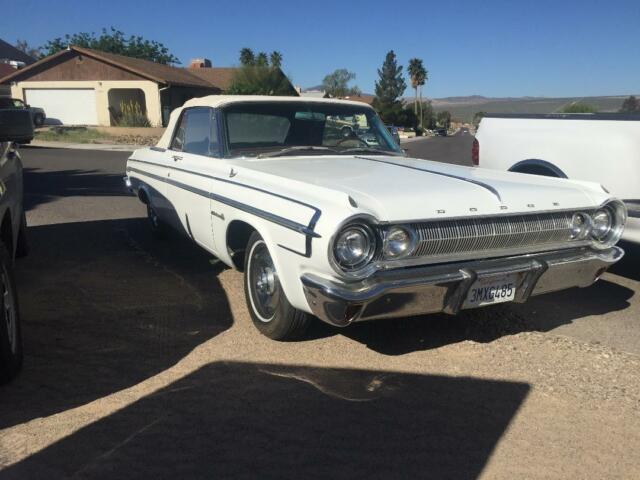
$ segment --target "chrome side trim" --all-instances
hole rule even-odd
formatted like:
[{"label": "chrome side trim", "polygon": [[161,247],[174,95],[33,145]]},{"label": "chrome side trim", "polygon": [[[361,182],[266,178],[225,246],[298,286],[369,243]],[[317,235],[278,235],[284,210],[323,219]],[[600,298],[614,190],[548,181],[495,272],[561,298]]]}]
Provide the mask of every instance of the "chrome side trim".
[{"label": "chrome side trim", "polygon": [[416,167],[411,165],[406,165],[384,160],[371,158],[369,157],[357,156],[357,158],[385,164],[393,165],[398,167],[421,171],[433,174],[455,179],[476,185],[490,191],[502,203],[502,199],[498,191],[492,186],[484,182],[477,180],[446,173],[423,168]]},{"label": "chrome side trim", "polygon": [[[128,162],[135,162],[182,172],[234,185],[263,193],[292,202],[315,211],[308,225],[302,227],[306,230],[299,232],[306,235],[305,251],[301,252],[279,244],[278,246],[288,251],[302,256],[306,258],[310,258],[312,253],[312,239],[321,237],[315,231],[315,227],[321,215],[321,210],[314,206],[305,202],[257,187],[228,179],[209,175],[177,167],[165,165],[161,165],[157,163],[130,158]],[[239,202],[235,202],[241,205],[246,205]],[[268,211],[264,213],[271,215]],[[138,170],[144,174],[146,172]],[[219,198],[227,198],[219,196]],[[233,201],[231,198],[227,200]],[[226,203],[221,200],[221,203]],[[295,224],[299,226],[302,224]],[[243,208],[235,207],[241,209]]]},{"label": "chrome side trim", "polygon": [[214,193],[205,191],[183,183],[132,167],[128,167],[126,172],[134,172],[191,192],[198,195],[211,199],[267,220],[274,223],[307,236],[309,239],[321,237],[310,227],[280,216]]}]

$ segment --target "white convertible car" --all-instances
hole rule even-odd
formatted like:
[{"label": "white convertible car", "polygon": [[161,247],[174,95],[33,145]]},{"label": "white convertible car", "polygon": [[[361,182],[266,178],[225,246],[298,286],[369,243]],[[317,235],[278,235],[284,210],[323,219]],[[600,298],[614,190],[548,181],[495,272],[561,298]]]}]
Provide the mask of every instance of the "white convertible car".
[{"label": "white convertible car", "polygon": [[530,296],[573,287],[590,285],[624,254],[616,245],[627,217],[624,205],[606,193],[599,184],[456,166],[405,157],[373,109],[363,103],[290,97],[262,97],[213,96],[190,100],[172,113],[167,130],[157,146],[135,151],[127,163],[126,184],[147,206],[151,227],[160,234],[167,227],[178,229],[229,266],[244,272],[247,305],[258,330],[275,340],[299,336],[314,316],[339,327],[359,321],[443,311],[453,314],[465,309],[508,301],[525,302]]}]

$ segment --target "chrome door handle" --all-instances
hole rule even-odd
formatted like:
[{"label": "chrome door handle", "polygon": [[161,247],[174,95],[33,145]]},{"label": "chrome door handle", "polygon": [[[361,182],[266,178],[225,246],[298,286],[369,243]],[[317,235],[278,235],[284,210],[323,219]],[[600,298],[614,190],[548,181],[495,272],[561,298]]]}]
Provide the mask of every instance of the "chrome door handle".
[{"label": "chrome door handle", "polygon": [[182,156],[174,155],[172,157],[174,161],[178,161],[182,160],[183,157]]}]

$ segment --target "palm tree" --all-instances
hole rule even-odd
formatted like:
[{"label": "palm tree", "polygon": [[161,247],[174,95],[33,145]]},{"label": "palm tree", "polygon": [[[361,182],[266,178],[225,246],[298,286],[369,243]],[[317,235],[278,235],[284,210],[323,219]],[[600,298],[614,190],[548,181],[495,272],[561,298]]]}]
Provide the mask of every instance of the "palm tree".
[{"label": "palm tree", "polygon": [[420,74],[424,69],[421,59],[415,58],[409,59],[408,71],[412,87],[415,93],[414,98],[414,111],[417,117],[418,113],[418,91]]},{"label": "palm tree", "polygon": [[256,55],[255,60],[255,65],[259,67],[268,67],[269,63],[269,60],[267,55],[265,52],[261,52]]},{"label": "palm tree", "polygon": [[428,79],[428,70],[426,70],[422,64],[422,61],[420,61],[420,66],[421,68],[418,77],[418,85],[420,89],[419,99],[420,107],[420,127],[423,128],[423,113],[422,88],[425,84]]},{"label": "palm tree", "polygon": [[282,64],[283,57],[282,54],[278,51],[273,51],[270,55],[270,59],[271,67],[276,68],[280,68]]},{"label": "palm tree", "polygon": [[240,61],[240,63],[244,66],[249,66],[254,64],[255,62],[255,55],[251,48],[246,48],[246,47],[241,49],[239,57]]}]

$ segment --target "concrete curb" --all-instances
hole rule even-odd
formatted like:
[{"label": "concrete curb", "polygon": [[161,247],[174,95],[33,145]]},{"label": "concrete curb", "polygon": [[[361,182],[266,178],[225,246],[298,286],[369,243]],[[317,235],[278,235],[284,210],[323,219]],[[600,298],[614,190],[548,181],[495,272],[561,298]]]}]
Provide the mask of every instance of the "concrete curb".
[{"label": "concrete curb", "polygon": [[141,145],[106,144],[92,143],[71,143],[48,141],[32,141],[28,146],[44,148],[72,149],[83,150],[114,151],[124,151],[131,152],[137,149],[146,147]]}]

